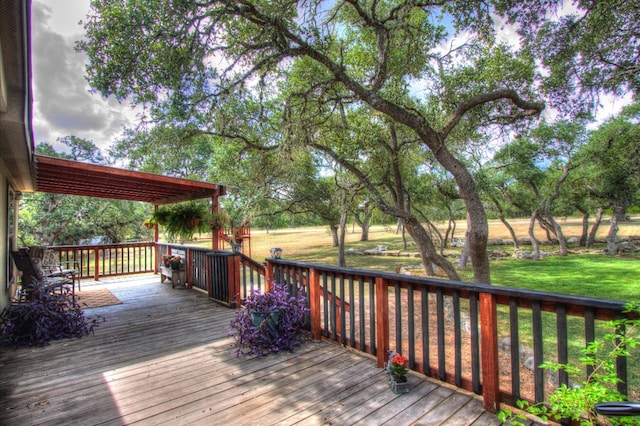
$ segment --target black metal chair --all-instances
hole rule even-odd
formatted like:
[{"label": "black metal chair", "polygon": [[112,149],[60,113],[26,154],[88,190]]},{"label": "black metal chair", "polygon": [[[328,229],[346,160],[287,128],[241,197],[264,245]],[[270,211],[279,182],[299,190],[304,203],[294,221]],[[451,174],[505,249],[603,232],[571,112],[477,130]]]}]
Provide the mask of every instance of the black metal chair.
[{"label": "black metal chair", "polygon": [[75,300],[75,275],[64,275],[47,273],[40,265],[41,260],[37,258],[32,258],[27,248],[10,252],[17,269],[21,272],[21,287],[18,293],[18,299],[29,300],[30,296],[29,288],[36,282],[43,282],[45,286],[50,287],[54,292],[57,288],[61,292],[68,292],[70,288],[72,294]]}]

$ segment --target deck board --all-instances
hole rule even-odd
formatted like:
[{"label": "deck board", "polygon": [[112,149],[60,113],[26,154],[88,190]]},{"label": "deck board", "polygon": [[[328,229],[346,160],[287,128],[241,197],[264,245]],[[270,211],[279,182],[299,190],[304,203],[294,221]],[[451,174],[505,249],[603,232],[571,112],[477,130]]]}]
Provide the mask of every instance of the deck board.
[{"label": "deck board", "polygon": [[[412,374],[410,380],[412,388],[408,394],[396,395],[389,390],[385,375],[372,358],[328,342],[308,342],[293,353],[283,353],[260,358],[236,357],[233,339],[226,335],[234,311],[210,301],[205,294],[194,290],[172,289],[170,283],[161,284],[157,276],[143,275],[99,282],[122,300],[123,304],[85,310],[87,316],[104,319],[90,336],[53,342],[45,348],[2,348],[0,352],[0,425],[58,424],[75,425],[212,425],[216,424],[239,425],[321,425],[441,424],[470,425],[499,424],[495,416],[483,410],[481,400],[467,393],[456,392],[449,386]],[[82,283],[86,288],[95,283]]]}]

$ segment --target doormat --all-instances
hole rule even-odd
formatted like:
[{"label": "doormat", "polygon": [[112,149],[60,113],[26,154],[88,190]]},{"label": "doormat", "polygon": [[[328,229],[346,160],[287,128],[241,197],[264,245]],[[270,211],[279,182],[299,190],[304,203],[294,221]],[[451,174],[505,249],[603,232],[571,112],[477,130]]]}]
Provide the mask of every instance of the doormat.
[{"label": "doormat", "polygon": [[76,301],[82,309],[84,309],[114,305],[122,303],[111,291],[105,288],[97,288],[99,289],[94,289],[76,292]]}]

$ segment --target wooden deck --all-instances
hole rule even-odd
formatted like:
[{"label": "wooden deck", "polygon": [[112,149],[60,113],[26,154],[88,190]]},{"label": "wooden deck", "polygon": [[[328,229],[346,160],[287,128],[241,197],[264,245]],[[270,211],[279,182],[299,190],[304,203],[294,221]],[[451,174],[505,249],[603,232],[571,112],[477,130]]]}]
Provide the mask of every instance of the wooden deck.
[{"label": "wooden deck", "polygon": [[[160,284],[158,275],[142,275],[96,283],[108,287],[123,304],[85,310],[87,316],[101,315],[105,320],[92,335],[80,339],[56,341],[44,348],[0,349],[0,425],[63,424],[67,425],[180,424],[227,425],[269,425],[273,424],[334,425],[406,425],[500,425],[495,416],[484,411],[480,398],[416,375],[410,377],[412,388],[409,394],[396,395],[390,391],[384,374],[371,358],[327,342],[309,342],[292,353],[284,353],[261,358],[237,358],[227,331],[234,312],[209,300],[205,294],[194,290],[172,289],[170,283]],[[83,291],[94,282],[82,282]]]}]

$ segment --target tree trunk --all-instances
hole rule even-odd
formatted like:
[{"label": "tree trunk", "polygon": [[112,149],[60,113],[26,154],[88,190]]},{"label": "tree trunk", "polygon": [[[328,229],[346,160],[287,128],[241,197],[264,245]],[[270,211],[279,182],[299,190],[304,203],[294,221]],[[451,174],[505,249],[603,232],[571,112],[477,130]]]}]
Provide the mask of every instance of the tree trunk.
[{"label": "tree trunk", "polygon": [[348,215],[346,201],[346,197],[347,193],[346,189],[341,189],[341,198],[340,221],[338,233],[338,257],[337,262],[338,266],[342,267],[346,267],[345,248],[345,241],[347,222]]},{"label": "tree trunk", "polygon": [[587,243],[589,227],[589,220],[590,216],[588,210],[584,209],[579,206],[575,206],[577,210],[582,213],[582,222],[581,220],[582,226],[581,235],[579,241],[579,247],[586,247]]},{"label": "tree trunk", "polygon": [[618,215],[612,214],[611,222],[606,241],[607,241],[607,254],[614,257],[617,253],[617,249],[618,245],[616,240],[618,229]]},{"label": "tree trunk", "polygon": [[358,213],[353,216],[355,221],[361,229],[360,241],[369,241],[369,232],[371,224],[371,220],[373,213],[373,208],[369,208],[367,204],[363,210],[362,219]]},{"label": "tree trunk", "polygon": [[488,224],[483,204],[476,187],[475,181],[470,173],[461,161],[454,157],[446,148],[442,142],[434,154],[442,166],[452,174],[457,184],[461,196],[465,203],[467,211],[467,232],[469,243],[469,252],[473,270],[474,282],[479,283],[490,284],[490,266],[487,252],[488,230]]},{"label": "tree trunk", "polygon": [[432,264],[437,265],[440,269],[444,271],[449,279],[459,281],[460,279],[454,267],[445,257],[438,254],[432,240],[425,229],[414,216],[405,221],[404,227],[416,243],[427,275],[432,276],[436,275]]},{"label": "tree trunk", "polygon": [[519,247],[519,242],[514,230],[511,226],[506,219],[504,214],[504,210],[500,202],[494,194],[489,194],[490,198],[494,204],[498,212],[498,216],[501,221],[508,231],[512,239],[514,248],[514,256]]},{"label": "tree trunk", "polygon": [[623,203],[614,202],[613,207],[613,212],[610,226],[609,231],[607,237],[607,246],[608,254],[612,256],[616,255],[618,250],[618,245],[617,236],[619,219],[622,218],[626,221],[626,211],[629,203],[621,202]]},{"label": "tree trunk", "polygon": [[448,247],[449,241],[453,241],[453,239],[452,234],[453,236],[452,228],[453,230],[452,223],[452,212],[450,206],[447,206],[448,212],[448,219],[447,228],[445,232],[444,239],[443,243],[442,244],[443,249]]},{"label": "tree trunk", "polygon": [[499,218],[503,224],[507,229],[512,239],[514,248],[514,252],[520,248],[518,238],[514,230],[503,215],[501,214]]},{"label": "tree trunk", "polygon": [[369,235],[370,225],[370,221],[369,223],[365,223],[363,227],[361,228],[361,232],[360,241],[369,241]]},{"label": "tree trunk", "polygon": [[602,220],[605,208],[601,206],[598,208],[595,220],[588,237],[586,247],[590,248],[594,247],[595,242],[595,238],[597,234],[597,232]]},{"label": "tree trunk", "polygon": [[546,199],[544,207],[544,215],[558,241],[560,248],[559,254],[565,257],[568,253],[568,246],[561,227],[557,222],[553,216],[551,207],[553,203],[560,195],[560,188],[566,180],[570,171],[570,167],[564,167],[562,176],[556,183],[554,187],[554,192]]},{"label": "tree trunk", "polygon": [[540,251],[539,242],[535,236],[535,226],[538,216],[538,210],[536,209],[533,213],[530,220],[529,230],[528,230],[532,245],[532,252],[533,260],[540,260]]},{"label": "tree trunk", "polygon": [[329,224],[329,228],[331,233],[332,239],[333,247],[339,247],[338,227],[340,227],[338,225],[334,224]]},{"label": "tree trunk", "polygon": [[467,266],[467,263],[469,259],[469,239],[468,235],[465,234],[465,239],[459,262],[459,268],[464,270]]},{"label": "tree trunk", "polygon": [[551,223],[553,231],[558,241],[560,248],[559,254],[562,256],[568,256],[568,246],[566,238],[563,233],[561,227],[553,217],[549,216],[548,219]]}]

